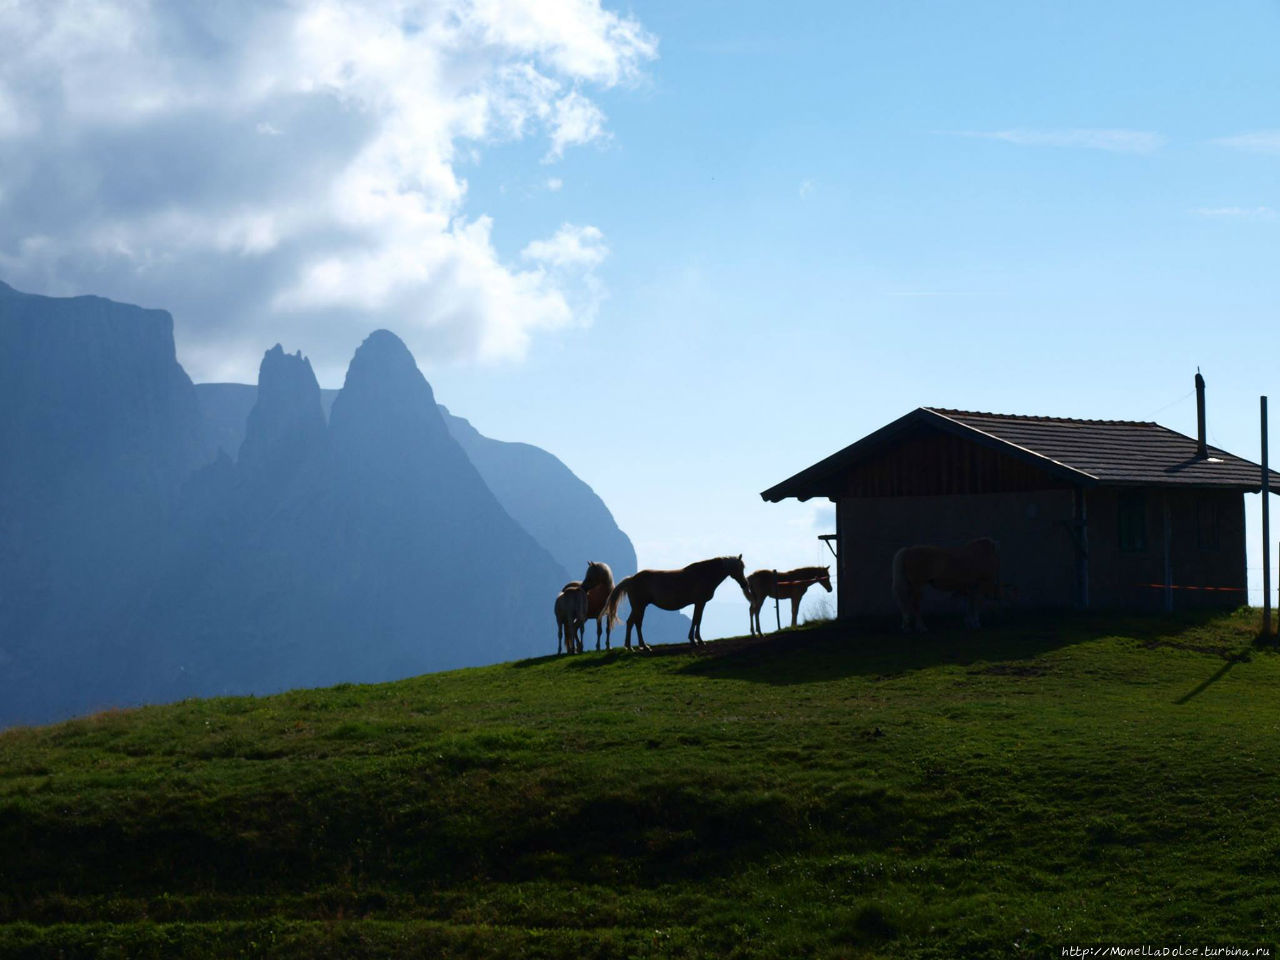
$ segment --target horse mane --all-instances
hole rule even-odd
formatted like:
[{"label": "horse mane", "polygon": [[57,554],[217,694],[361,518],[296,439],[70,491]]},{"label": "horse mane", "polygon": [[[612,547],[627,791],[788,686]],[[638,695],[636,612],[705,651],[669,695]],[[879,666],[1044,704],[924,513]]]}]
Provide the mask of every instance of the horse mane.
[{"label": "horse mane", "polygon": [[727,555],[725,556],[715,557],[692,563],[683,568],[685,570],[690,570],[714,566],[716,565],[725,567],[740,564],[740,557]]},{"label": "horse mane", "polygon": [[613,572],[607,563],[594,561],[590,561],[581,583],[588,584],[592,587],[602,584],[612,591],[614,584]]}]

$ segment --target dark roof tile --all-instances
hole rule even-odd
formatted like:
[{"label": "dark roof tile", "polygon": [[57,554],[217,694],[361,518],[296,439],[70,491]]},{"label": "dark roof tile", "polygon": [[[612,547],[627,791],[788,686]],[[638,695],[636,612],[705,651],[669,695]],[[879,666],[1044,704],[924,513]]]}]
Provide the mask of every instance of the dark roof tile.
[{"label": "dark roof tile", "polygon": [[[1198,457],[1196,440],[1153,422],[1092,420],[963,411],[940,408],[920,408],[762,493],[765,500],[827,495],[829,477],[881,452],[906,426],[924,424],[1000,448],[1061,478],[1088,485],[1179,486],[1226,489],[1255,492],[1261,489],[1261,467],[1210,445],[1207,458]],[[1270,483],[1280,491],[1280,474],[1270,470]]]}]

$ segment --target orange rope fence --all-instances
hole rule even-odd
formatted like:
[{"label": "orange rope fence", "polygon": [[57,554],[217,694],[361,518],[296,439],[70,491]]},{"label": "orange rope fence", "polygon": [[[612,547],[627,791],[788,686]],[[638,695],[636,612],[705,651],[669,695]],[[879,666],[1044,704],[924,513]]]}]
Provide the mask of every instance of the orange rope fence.
[{"label": "orange rope fence", "polygon": [[1199,591],[1228,592],[1245,592],[1245,588],[1227,587],[1200,586],[1184,585],[1171,585],[1151,583],[1140,584],[1136,586],[1163,589],[1188,590]]}]

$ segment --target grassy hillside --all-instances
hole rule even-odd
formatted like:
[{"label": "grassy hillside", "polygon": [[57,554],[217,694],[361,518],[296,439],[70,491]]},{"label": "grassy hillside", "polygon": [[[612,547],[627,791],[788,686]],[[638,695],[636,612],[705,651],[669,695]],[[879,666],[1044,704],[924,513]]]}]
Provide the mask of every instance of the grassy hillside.
[{"label": "grassy hillside", "polygon": [[301,957],[1042,957],[1079,942],[1274,943],[1280,938],[1280,657],[1253,648],[1254,614],[1183,620],[1038,619],[978,632],[937,632],[922,638],[848,633],[835,625],[789,632],[764,641],[721,641],[694,655],[681,647],[545,659],[365,686],[144,708],[0,734],[0,957],[296,956]]}]

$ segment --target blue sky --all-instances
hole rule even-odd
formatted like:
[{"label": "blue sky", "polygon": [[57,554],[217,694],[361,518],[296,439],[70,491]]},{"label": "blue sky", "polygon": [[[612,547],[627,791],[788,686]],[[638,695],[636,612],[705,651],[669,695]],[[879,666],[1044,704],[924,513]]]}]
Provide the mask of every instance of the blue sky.
[{"label": "blue sky", "polygon": [[[842,3],[806,6],[783,18],[774,4],[642,5],[635,12],[662,43],[646,89],[612,94],[607,104],[614,140],[565,160],[561,192],[510,202],[516,218],[591,216],[609,239],[611,255],[600,271],[610,292],[596,324],[581,336],[540,341],[520,368],[501,372],[504,388],[522,396],[553,395],[510,410],[489,375],[441,370],[438,389],[492,432],[532,438],[557,450],[602,491],[639,545],[643,563],[674,564],[700,552],[744,549],[750,566],[820,562],[828,512],[811,504],[760,505],[758,491],[919,405],[1084,417],[1153,420],[1194,433],[1192,378],[1199,365],[1208,380],[1210,440],[1244,456],[1258,457],[1257,398],[1274,383],[1280,123],[1273,92],[1280,89],[1280,7],[1273,5]],[[553,410],[594,405],[634,427],[600,438],[557,438]],[[504,169],[472,177],[477,197],[498,205]],[[737,603],[725,594],[722,626],[736,630]],[[579,372],[567,381],[555,379],[565,364]]]},{"label": "blue sky", "polygon": [[[1193,433],[1192,377],[1198,364],[1208,381],[1210,441],[1244,457],[1258,457],[1257,398],[1274,383],[1280,217],[1280,4],[1120,3],[604,3],[585,0],[343,4],[312,0],[192,13],[179,6],[17,2],[0,8],[0,101],[0,278],[32,293],[97,293],[174,311],[181,358],[197,379],[253,379],[260,353],[278,340],[312,356],[330,386],[366,332],[385,325],[405,337],[442,402],[492,436],[534,442],[554,452],[602,494],[647,566],[677,566],[712,554],[743,552],[749,568],[820,562],[830,510],[815,504],[763,505],[759,491],[918,405],[1160,422]],[[746,605],[726,589],[708,617],[709,634],[743,629]]]}]

